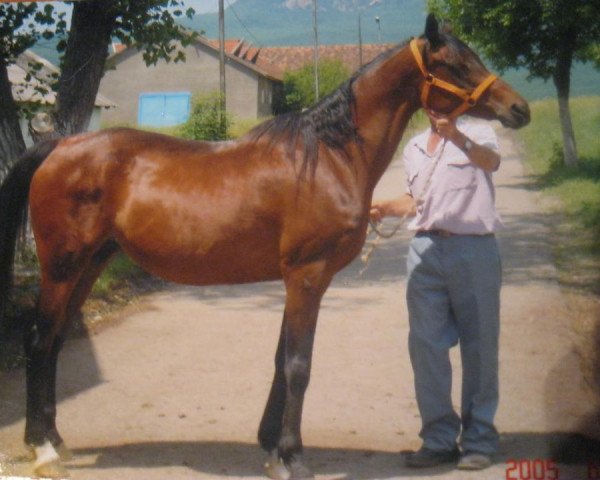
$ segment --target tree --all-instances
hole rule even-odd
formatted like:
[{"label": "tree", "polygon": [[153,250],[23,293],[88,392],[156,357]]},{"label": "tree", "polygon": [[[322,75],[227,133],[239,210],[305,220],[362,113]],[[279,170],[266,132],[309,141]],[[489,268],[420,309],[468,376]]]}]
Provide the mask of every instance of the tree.
[{"label": "tree", "polygon": [[[308,64],[303,67],[295,71],[285,72],[283,81],[283,85],[285,100],[285,110],[289,111],[298,110],[309,107],[315,102],[314,81],[314,68],[313,64]],[[321,98],[334,90],[344,81],[349,77],[349,72],[341,60],[321,60],[318,65],[319,77],[319,97]]]},{"label": "tree", "polygon": [[[88,126],[112,39],[116,38],[129,46],[133,45],[144,51],[144,59],[149,65],[161,60],[185,60],[183,52],[178,49],[177,44],[188,45],[195,36],[176,25],[175,19],[184,14],[191,18],[194,12],[192,8],[183,12],[184,0],[86,0],[74,2],[70,29],[58,47],[63,54],[61,65],[61,74],[56,85],[57,97],[54,114],[58,134],[67,135],[83,131]],[[12,97],[8,76],[7,68],[19,54],[33,45],[41,36],[45,38],[65,34],[66,24],[64,17],[55,13],[52,5],[46,4],[42,10],[34,3],[19,4],[0,6],[0,104],[0,165],[4,171],[24,150],[24,143],[18,124],[18,109]]]},{"label": "tree", "polygon": [[545,80],[552,79],[557,92],[563,140],[564,162],[571,167],[577,165],[577,153],[569,105],[571,68],[574,61],[593,61],[600,69],[600,1],[581,0],[428,0],[432,10],[449,20],[457,33],[464,38],[475,43],[485,56],[501,71],[511,67],[523,67],[528,69],[530,78],[537,77]]},{"label": "tree", "polygon": [[[65,136],[87,129],[104,69],[113,36],[128,46],[134,45],[144,50],[144,58],[147,64],[155,64],[158,60],[173,61],[186,60],[183,52],[177,49],[176,42],[180,42],[184,46],[189,44],[195,36],[176,25],[175,18],[183,15],[182,7],[184,2],[180,0],[87,0],[74,3],[71,26],[66,44],[62,44],[59,48],[65,48],[64,58],[61,66],[62,74],[58,84],[55,118],[58,131]],[[188,9],[185,13],[189,18],[194,14],[193,9]]]},{"label": "tree", "polygon": [[4,176],[10,166],[10,162],[18,158],[24,150],[25,146],[20,128],[18,109],[12,95],[12,90],[8,74],[8,66],[22,53],[29,48],[42,36],[48,38],[52,36],[53,32],[44,27],[57,21],[52,14],[52,7],[40,10],[36,3],[0,5],[0,179]]}]

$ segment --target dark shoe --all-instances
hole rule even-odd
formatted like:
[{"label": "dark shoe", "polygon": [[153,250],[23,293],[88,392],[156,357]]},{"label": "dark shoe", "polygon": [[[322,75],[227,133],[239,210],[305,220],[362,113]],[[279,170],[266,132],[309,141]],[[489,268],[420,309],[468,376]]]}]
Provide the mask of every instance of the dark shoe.
[{"label": "dark shoe", "polygon": [[493,462],[490,455],[474,452],[467,452],[462,455],[457,465],[457,469],[464,470],[482,470],[487,468],[491,466]]},{"label": "dark shoe", "polygon": [[410,453],[406,460],[406,466],[413,468],[423,468],[432,467],[444,464],[457,462],[460,456],[458,448],[451,450],[432,450],[423,446],[421,449],[416,452]]}]

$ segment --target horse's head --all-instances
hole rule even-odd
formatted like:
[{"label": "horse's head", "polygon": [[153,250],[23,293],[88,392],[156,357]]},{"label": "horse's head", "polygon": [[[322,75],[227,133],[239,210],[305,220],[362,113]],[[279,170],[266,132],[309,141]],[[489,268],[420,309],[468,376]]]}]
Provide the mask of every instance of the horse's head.
[{"label": "horse's head", "polygon": [[410,43],[412,51],[423,77],[421,89],[421,101],[424,107],[449,116],[457,116],[465,112],[473,116],[488,119],[497,119],[506,127],[521,128],[530,122],[530,113],[528,103],[505,82],[489,72],[477,55],[465,44],[450,34],[439,30],[438,22],[433,15],[428,15],[424,34],[421,41],[414,40]]}]

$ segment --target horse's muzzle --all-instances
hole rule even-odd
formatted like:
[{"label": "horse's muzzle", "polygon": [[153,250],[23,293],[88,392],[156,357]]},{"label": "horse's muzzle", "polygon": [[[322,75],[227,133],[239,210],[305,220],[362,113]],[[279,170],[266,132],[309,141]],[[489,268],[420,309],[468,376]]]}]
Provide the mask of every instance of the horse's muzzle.
[{"label": "horse's muzzle", "polygon": [[521,128],[529,124],[531,118],[529,106],[525,101],[521,103],[514,103],[510,108],[508,115],[500,117],[500,120],[503,126],[515,129]]}]

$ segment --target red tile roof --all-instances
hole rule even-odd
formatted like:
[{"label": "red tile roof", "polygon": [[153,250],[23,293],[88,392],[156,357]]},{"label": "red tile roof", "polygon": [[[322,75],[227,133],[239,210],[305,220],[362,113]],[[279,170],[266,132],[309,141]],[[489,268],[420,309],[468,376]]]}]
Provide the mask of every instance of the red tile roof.
[{"label": "red tile roof", "polygon": [[[263,47],[255,47],[239,39],[225,40],[225,50],[228,54],[250,62],[267,71],[277,78],[283,78],[284,71],[293,71],[313,62],[313,46]],[[340,59],[351,73],[355,71],[360,67],[360,54],[358,45],[319,45],[319,59]],[[394,45],[388,44],[362,44],[362,65],[366,64],[380,54]],[[219,48],[219,40],[208,40],[209,44],[215,48]]]}]

